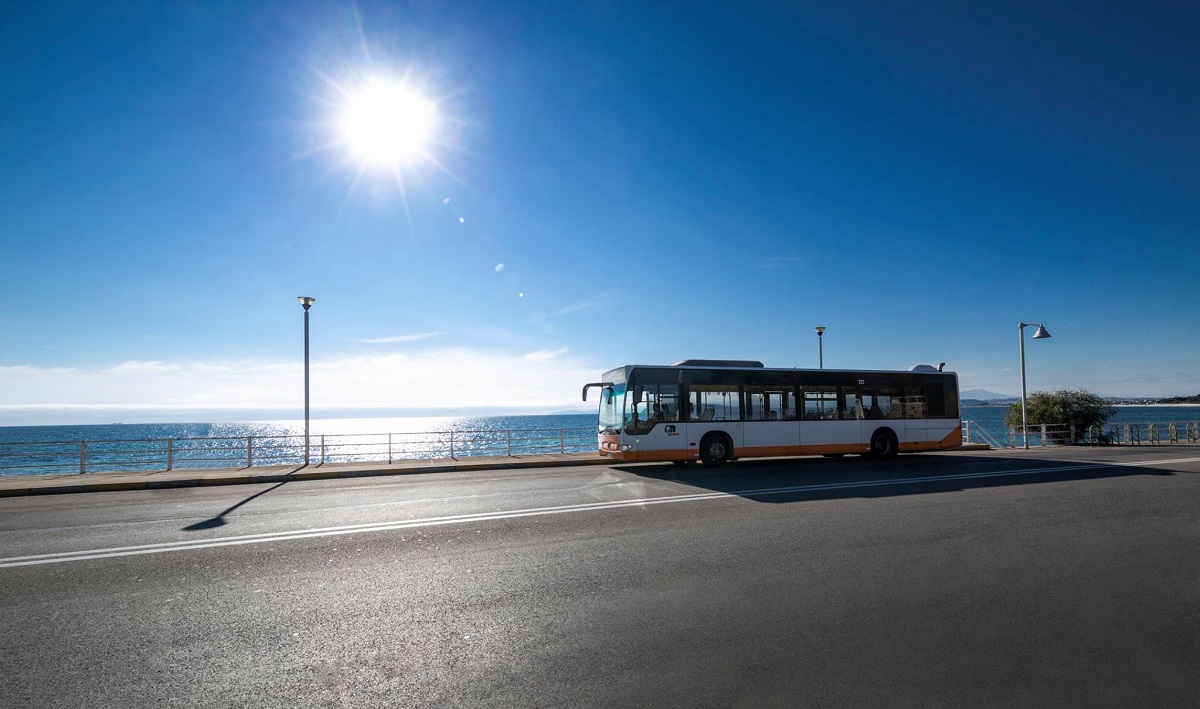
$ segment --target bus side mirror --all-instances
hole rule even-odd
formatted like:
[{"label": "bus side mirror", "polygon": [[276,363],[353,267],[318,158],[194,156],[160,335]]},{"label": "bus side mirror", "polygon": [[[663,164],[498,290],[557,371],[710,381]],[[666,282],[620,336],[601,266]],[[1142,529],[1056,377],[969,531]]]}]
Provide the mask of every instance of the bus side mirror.
[{"label": "bus side mirror", "polygon": [[588,389],[594,387],[599,387],[603,389],[607,389],[609,393],[609,403],[611,403],[612,389],[614,384],[610,382],[596,382],[592,383],[584,384],[582,391],[582,400],[586,402]]}]

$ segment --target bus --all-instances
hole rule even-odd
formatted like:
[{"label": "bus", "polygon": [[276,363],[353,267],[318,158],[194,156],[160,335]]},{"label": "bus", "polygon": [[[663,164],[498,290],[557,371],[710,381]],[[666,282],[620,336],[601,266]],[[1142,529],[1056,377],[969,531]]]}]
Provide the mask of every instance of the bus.
[{"label": "bus", "polygon": [[626,365],[607,372],[601,381],[583,386],[583,401],[592,387],[600,390],[598,430],[599,455],[623,462],[694,462],[716,465],[750,457],[858,454],[878,458],[890,458],[900,453],[948,449],[962,445],[957,374],[943,371],[944,366],[917,365],[906,371],[875,371],[767,368],[757,361],[689,359],[666,366]]}]

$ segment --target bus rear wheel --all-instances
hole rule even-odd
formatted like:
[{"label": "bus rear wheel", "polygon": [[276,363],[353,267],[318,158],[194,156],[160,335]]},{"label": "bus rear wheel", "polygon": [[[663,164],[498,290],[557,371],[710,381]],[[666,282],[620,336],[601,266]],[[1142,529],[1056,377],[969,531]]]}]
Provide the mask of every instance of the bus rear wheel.
[{"label": "bus rear wheel", "polygon": [[898,452],[898,442],[895,433],[889,429],[882,428],[875,431],[872,436],[870,444],[870,455],[875,458],[886,459],[895,457]]},{"label": "bus rear wheel", "polygon": [[717,466],[722,465],[729,461],[732,457],[731,445],[724,435],[717,433],[710,433],[703,437],[700,443],[700,457],[705,466]]}]

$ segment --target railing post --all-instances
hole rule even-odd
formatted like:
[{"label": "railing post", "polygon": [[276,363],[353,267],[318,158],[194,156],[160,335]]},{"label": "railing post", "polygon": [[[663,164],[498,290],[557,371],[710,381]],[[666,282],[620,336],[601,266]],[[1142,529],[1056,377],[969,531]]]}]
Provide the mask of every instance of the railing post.
[{"label": "railing post", "polygon": [[86,474],[86,440],[80,440],[80,474]]},{"label": "railing post", "polygon": [[1070,426],[1070,436],[1071,434],[1070,443],[1073,444],[1076,440],[1075,433],[1077,428],[1073,422]]},{"label": "railing post", "polygon": [[1047,426],[1044,422],[1041,426],[1041,446],[1046,447],[1046,442]]},{"label": "railing post", "polygon": [[452,460],[454,457],[454,432],[452,429],[450,432],[450,436],[449,440],[450,444],[450,452],[449,456]]},{"label": "railing post", "polygon": [[512,456],[512,430],[510,429],[506,431],[507,435],[506,455],[510,457]]},{"label": "railing post", "polygon": [[168,436],[166,444],[166,470],[171,471],[173,468],[173,438]]},{"label": "railing post", "polygon": [[321,464],[324,465],[326,461],[326,447],[325,434],[321,434]]},{"label": "railing post", "polygon": [[387,455],[388,463],[392,464],[393,461],[392,456],[392,433],[388,433],[388,446]]},{"label": "railing post", "polygon": [[246,461],[246,467],[252,467],[253,445],[253,436],[247,436]]}]

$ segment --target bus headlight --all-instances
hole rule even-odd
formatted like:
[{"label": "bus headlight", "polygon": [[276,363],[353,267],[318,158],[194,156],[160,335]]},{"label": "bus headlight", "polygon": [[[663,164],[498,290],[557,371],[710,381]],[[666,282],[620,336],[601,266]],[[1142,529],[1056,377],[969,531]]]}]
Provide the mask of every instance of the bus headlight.
[{"label": "bus headlight", "polygon": [[628,452],[632,450],[633,446],[628,444],[625,444],[620,446],[620,451],[623,452]]}]

